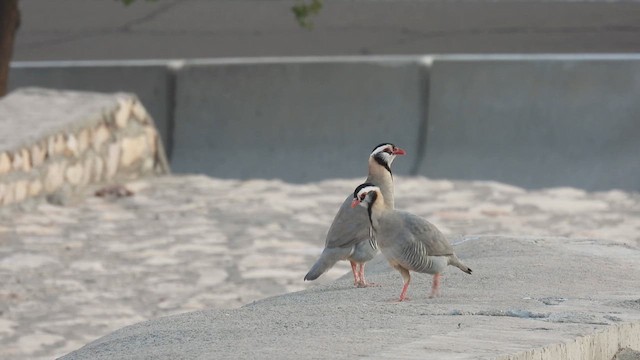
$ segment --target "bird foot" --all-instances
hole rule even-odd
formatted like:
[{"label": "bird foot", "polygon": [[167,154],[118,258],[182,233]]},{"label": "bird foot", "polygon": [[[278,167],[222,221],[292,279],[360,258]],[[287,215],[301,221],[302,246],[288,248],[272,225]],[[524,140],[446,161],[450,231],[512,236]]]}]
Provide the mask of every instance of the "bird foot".
[{"label": "bird foot", "polygon": [[441,296],[442,295],[438,292],[433,292],[427,297],[430,299],[436,298]]},{"label": "bird foot", "polygon": [[403,298],[399,298],[398,300],[398,298],[390,300],[390,302],[394,303],[398,303],[408,301],[412,300],[411,299],[410,297],[405,297]]},{"label": "bird foot", "polygon": [[380,287],[381,285],[376,283],[370,282],[361,282],[355,285],[359,288],[376,287]]}]

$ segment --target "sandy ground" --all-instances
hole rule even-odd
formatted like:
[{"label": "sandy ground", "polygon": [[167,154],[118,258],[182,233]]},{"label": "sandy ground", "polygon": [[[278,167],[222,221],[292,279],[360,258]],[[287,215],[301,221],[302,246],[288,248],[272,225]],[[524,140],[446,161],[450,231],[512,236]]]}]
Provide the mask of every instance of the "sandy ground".
[{"label": "sandy ground", "polygon": [[[32,203],[24,206],[0,209],[0,358],[23,359],[46,359],[64,354],[125,325],[161,316],[208,308],[234,308],[261,298],[303,289],[321,283],[327,284],[349,270],[343,262],[312,284],[301,280],[323,247],[324,237],[338,206],[361,179],[341,179],[304,184],[290,184],[275,180],[221,180],[198,176],[170,176],[136,181],[125,185],[136,194],[131,197],[108,199],[90,196],[74,205],[60,207],[45,203]],[[532,191],[493,182],[462,182],[428,179],[421,177],[397,177],[396,182],[396,206],[426,217],[457,243],[473,240],[475,235],[559,236],[604,239],[635,248],[640,246],[640,194],[617,191],[589,193],[569,187]]]}]

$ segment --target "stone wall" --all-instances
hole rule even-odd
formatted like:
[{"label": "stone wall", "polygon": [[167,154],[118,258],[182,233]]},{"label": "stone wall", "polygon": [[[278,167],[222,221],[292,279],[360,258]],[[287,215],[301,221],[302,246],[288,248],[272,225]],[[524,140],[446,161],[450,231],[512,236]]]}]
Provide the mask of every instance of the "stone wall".
[{"label": "stone wall", "polygon": [[16,204],[29,198],[73,194],[90,184],[103,183],[109,184],[146,175],[164,173],[169,170],[158,133],[153,121],[135,95],[122,93],[112,94],[47,90],[35,88],[27,88],[12,93],[0,101],[0,205]]},{"label": "stone wall", "polygon": [[27,87],[42,87],[46,88],[107,93],[124,92],[136,94],[154,120],[167,152],[170,142],[167,134],[171,127],[169,123],[173,110],[172,70],[166,61],[158,62],[144,61],[146,62],[130,62],[127,67],[116,64],[106,64],[98,66],[47,66],[43,63],[32,63],[13,66],[11,71],[10,88],[15,89]]}]

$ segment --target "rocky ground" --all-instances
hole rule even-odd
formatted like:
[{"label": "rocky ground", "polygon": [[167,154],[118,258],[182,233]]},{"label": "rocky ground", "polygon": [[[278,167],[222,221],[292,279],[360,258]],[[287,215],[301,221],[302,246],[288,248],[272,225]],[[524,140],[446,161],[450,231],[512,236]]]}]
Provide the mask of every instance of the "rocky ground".
[{"label": "rocky ground", "polygon": [[[0,208],[0,358],[23,359],[47,359],[64,354],[116,329],[147,319],[205,308],[232,308],[264,297],[303,289],[315,285],[301,280],[322,249],[325,234],[337,208],[360,179],[334,180],[299,185],[267,180],[221,180],[198,176],[169,176],[140,180],[125,185],[134,195],[121,197],[95,197],[90,191],[84,200],[62,207],[43,202]],[[640,249],[640,194],[617,191],[590,193],[568,187],[531,191],[492,182],[435,181],[420,177],[398,177],[396,181],[396,206],[426,217],[458,243],[483,235],[559,236],[606,239]],[[317,283],[330,282],[349,270],[344,262],[319,279]]]}]

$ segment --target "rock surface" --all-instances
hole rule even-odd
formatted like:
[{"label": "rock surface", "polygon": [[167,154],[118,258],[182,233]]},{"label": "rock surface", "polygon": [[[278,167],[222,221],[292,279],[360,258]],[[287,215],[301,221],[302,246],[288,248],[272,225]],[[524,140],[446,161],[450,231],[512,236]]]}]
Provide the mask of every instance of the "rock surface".
[{"label": "rock surface", "polygon": [[372,278],[383,286],[364,289],[355,289],[349,276],[331,284],[304,291],[259,301],[235,310],[208,310],[161,318],[124,328],[100,339],[61,359],[67,360],[80,359],[150,358],[159,359],[254,358],[271,359],[329,358],[348,359],[355,357],[399,359],[479,359],[512,356],[511,359],[605,359],[613,357],[621,346],[640,348],[640,299],[637,292],[637,280],[640,276],[640,251],[616,244],[584,239],[481,236],[459,243],[455,251],[475,270],[472,277],[451,269],[445,274],[444,295],[437,299],[427,299],[429,278],[417,276],[409,291],[412,301],[394,303],[401,286],[400,276],[382,261],[375,262]]},{"label": "rock surface", "polygon": [[61,91],[38,88],[25,88],[11,93],[0,101],[0,206],[19,203],[26,199],[45,195],[55,203],[67,203],[84,190],[84,186],[109,181],[125,181],[156,173],[165,173],[169,170],[153,123],[134,95],[122,93],[110,94],[70,91]]},{"label": "rock surface", "polygon": [[[313,283],[301,280],[323,248],[324,237],[338,206],[362,179],[334,180],[297,185],[276,181],[254,180],[247,181],[214,179],[200,176],[171,176],[145,179],[125,184],[134,196],[92,198],[64,207],[28,202],[18,207],[0,207],[0,358],[23,359],[48,359],[68,353],[123,326],[158,317],[209,308],[231,309],[258,299],[328,283],[327,288],[315,288],[309,295],[297,294],[293,298],[347,293],[355,301],[350,307],[366,303],[355,313],[367,318],[371,308],[378,312],[383,303],[399,294],[401,281],[398,274],[371,275],[371,280],[384,283],[384,288],[351,290],[348,281],[330,283],[349,270],[344,262]],[[496,296],[504,293],[512,303],[506,309],[551,312],[546,308],[584,306],[592,295],[600,299],[611,295],[611,301],[627,301],[630,308],[639,309],[628,288],[607,286],[611,273],[599,270],[613,268],[631,271],[612,283],[632,281],[633,266],[626,266],[640,245],[640,194],[617,191],[591,193],[569,188],[528,191],[499,183],[437,181],[419,177],[396,177],[396,206],[428,218],[457,244],[460,253],[474,270],[473,276],[447,271],[443,285],[444,297],[433,302],[426,301],[428,277],[417,275],[409,293],[415,301],[389,309],[429,308],[438,303],[441,311],[457,310],[473,312],[503,309],[498,301],[494,307],[485,306],[485,285],[506,280],[549,281],[539,289],[531,284],[529,293],[512,293],[510,287],[502,286]],[[558,256],[530,258],[521,254],[563,245],[561,254],[570,254],[573,248],[586,252],[575,273],[559,279],[559,284],[552,284],[544,271],[554,270]],[[528,261],[536,260],[533,270],[496,262],[497,271],[487,267],[493,260],[480,250],[493,242],[509,245],[507,236],[474,241],[478,235],[528,236],[515,242],[512,254]],[[584,273],[576,285],[587,300],[563,290],[568,280]],[[315,313],[324,308],[318,303],[303,312],[310,314],[308,322],[325,321]],[[533,240],[549,236],[576,238],[586,240],[546,239],[538,246]],[[479,316],[500,321],[515,321],[512,317]],[[594,321],[614,323],[602,317],[611,314],[604,312]],[[622,262],[605,260],[613,256],[624,255]],[[429,326],[429,322],[420,320],[415,326]]]}]

